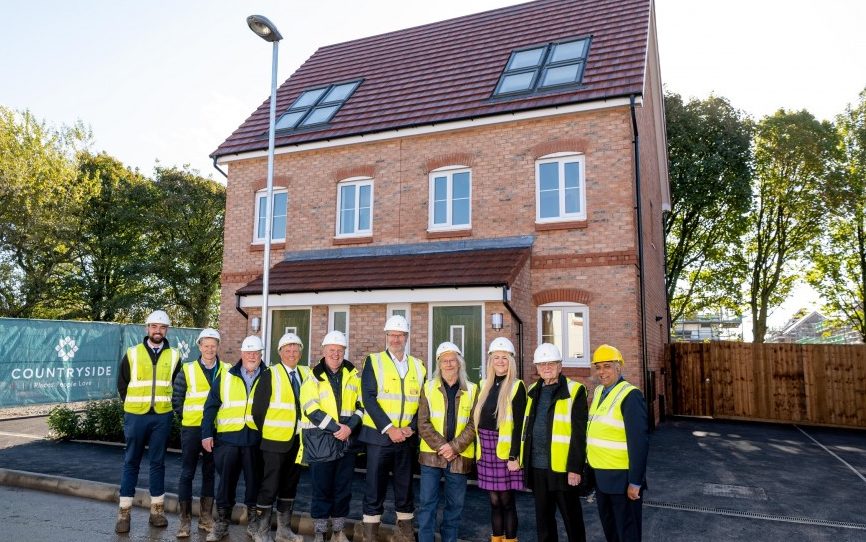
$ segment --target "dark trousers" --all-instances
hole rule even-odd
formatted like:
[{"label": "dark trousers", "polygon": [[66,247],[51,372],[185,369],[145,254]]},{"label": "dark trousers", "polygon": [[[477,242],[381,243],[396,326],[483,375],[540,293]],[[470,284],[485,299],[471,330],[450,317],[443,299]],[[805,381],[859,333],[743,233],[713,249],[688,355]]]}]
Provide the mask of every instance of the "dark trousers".
[{"label": "dark trousers", "polygon": [[642,534],[642,499],[631,501],[626,494],[608,494],[596,489],[596,497],[599,515],[605,537],[608,542],[625,542],[640,541]]},{"label": "dark trousers", "polygon": [[146,445],[148,449],[149,464],[149,488],[151,496],[159,496],[164,494],[165,467],[164,462],[168,440],[172,426],[173,412],[161,414],[145,414],[141,415],[124,413],[124,427],[125,445],[124,462],[121,481],[120,496],[125,497],[133,497],[138,480],[140,465]]},{"label": "dark trousers", "polygon": [[239,446],[221,443],[217,440],[214,450],[214,457],[216,468],[219,473],[219,480],[217,486],[216,502],[218,509],[229,509],[234,506],[236,489],[241,472],[243,472],[245,488],[244,504],[249,507],[255,506],[258,489],[261,478],[261,464],[260,453],[257,446]]},{"label": "dark trousers", "polygon": [[414,447],[408,442],[383,446],[367,444],[367,473],[363,509],[363,514],[373,516],[382,514],[384,510],[384,501],[388,482],[389,472],[393,472],[391,480],[395,503],[395,512],[414,513],[412,477],[412,471],[413,463],[417,460]]},{"label": "dark trousers", "polygon": [[259,508],[268,508],[272,506],[276,498],[283,500],[295,499],[300,475],[301,466],[295,462],[300,444],[300,439],[297,435],[292,439],[290,448],[288,452],[261,451],[263,470],[262,480],[256,501]]},{"label": "dark trousers", "polygon": [[538,542],[558,542],[558,531],[555,514],[557,508],[563,520],[569,542],[585,541],[586,537],[581,505],[579,495],[576,490],[560,490],[552,489],[548,484],[549,480],[547,471],[536,468],[533,477],[533,489],[536,511],[536,523]]},{"label": "dark trousers", "polygon": [[200,455],[202,460],[200,497],[214,497],[215,467],[213,453],[204,451],[201,445],[201,427],[181,427],[181,472],[178,487],[178,501],[192,501],[192,486]]},{"label": "dark trousers", "polygon": [[352,484],[356,454],[347,452],[342,458],[331,461],[310,463],[309,470],[312,486],[311,509],[311,518],[316,519],[338,518],[347,516],[349,512]]}]

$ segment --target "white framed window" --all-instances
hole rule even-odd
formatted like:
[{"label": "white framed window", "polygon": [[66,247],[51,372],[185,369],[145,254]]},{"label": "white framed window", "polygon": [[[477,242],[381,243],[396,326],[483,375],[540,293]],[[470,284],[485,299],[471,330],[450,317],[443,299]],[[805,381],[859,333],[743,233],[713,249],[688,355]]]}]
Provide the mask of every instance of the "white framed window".
[{"label": "white framed window", "polygon": [[[396,315],[400,315],[404,317],[409,325],[409,329],[411,330],[411,312],[409,304],[388,304],[386,308],[386,320],[392,316]],[[411,338],[411,332],[407,338],[406,349],[407,354],[410,351],[409,346],[409,342]]]},{"label": "white framed window", "polygon": [[[271,242],[283,242],[286,240],[287,218],[287,190],[284,188],[275,188],[273,191],[273,216],[271,228]],[[255,243],[265,243],[266,216],[266,210],[267,190],[261,190],[256,193],[255,200],[255,211],[253,241]]]},{"label": "white framed window", "polygon": [[428,230],[455,229],[467,229],[471,227],[471,170],[463,166],[451,166],[444,168],[440,168],[430,173],[429,180],[429,217]]},{"label": "white framed window", "polygon": [[366,177],[358,177],[344,180],[337,185],[337,208],[336,233],[338,237],[344,237],[372,235],[373,202],[373,180]]},{"label": "white framed window", "polygon": [[586,220],[584,155],[573,153],[555,153],[536,160],[536,222],[540,223],[573,220]]},{"label": "white framed window", "polygon": [[575,367],[589,367],[589,311],[586,305],[574,303],[550,303],[538,307],[538,331],[539,343],[546,342],[554,344],[559,348],[563,356],[563,365]]},{"label": "white framed window", "polygon": [[329,305],[328,328],[329,331],[341,331],[346,337],[348,344],[349,340],[349,320],[350,314],[349,305]]}]

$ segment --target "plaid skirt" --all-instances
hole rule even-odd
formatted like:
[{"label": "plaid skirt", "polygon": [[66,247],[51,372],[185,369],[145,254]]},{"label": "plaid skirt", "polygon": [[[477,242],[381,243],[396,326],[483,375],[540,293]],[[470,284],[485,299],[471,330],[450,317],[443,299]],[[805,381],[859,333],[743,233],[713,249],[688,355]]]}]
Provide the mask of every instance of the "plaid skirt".
[{"label": "plaid skirt", "polygon": [[480,428],[478,432],[481,443],[481,456],[476,465],[478,487],[484,490],[493,491],[519,490],[524,488],[523,469],[511,472],[507,468],[507,461],[499,459],[496,454],[496,448],[499,432]]}]

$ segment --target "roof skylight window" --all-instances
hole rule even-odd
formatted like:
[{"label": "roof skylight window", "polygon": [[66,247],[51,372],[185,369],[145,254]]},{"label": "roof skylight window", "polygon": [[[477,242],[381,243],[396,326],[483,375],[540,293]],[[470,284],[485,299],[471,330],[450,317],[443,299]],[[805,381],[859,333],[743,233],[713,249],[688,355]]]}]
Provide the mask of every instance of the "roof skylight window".
[{"label": "roof skylight window", "polygon": [[498,96],[525,93],[564,85],[577,84],[581,81],[589,45],[589,37],[552,43],[521,50],[513,51],[494,91],[493,95]]},{"label": "roof skylight window", "polygon": [[292,106],[276,121],[275,130],[288,130],[311,127],[329,122],[360,84],[360,80],[350,82],[334,84],[304,91],[295,101]]}]

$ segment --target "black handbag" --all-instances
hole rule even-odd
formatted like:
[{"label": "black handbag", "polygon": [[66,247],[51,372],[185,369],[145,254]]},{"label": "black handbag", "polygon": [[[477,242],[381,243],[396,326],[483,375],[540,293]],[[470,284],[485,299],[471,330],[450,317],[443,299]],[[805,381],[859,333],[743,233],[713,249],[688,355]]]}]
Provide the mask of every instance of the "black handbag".
[{"label": "black handbag", "polygon": [[577,491],[581,497],[587,497],[595,492],[595,476],[593,468],[592,468],[587,461],[584,466],[581,476],[581,480],[577,487]]}]

